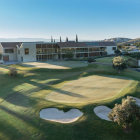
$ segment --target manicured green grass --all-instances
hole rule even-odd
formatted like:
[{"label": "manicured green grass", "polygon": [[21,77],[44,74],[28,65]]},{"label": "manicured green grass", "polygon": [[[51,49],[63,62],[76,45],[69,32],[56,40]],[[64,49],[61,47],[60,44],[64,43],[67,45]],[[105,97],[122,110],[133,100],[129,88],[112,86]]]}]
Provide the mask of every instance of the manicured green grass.
[{"label": "manicured green grass", "polygon": [[46,96],[46,100],[63,103],[71,103],[76,104],[74,103],[87,104],[101,102],[112,98],[118,96],[119,93],[126,88],[127,88],[135,81],[121,77],[112,76],[102,75],[98,75],[86,76],[85,74],[85,76],[78,79],[59,84],[57,88],[54,88],[54,90]]},{"label": "manicured green grass", "polygon": [[110,63],[108,64],[112,63],[113,57],[102,57],[104,58],[100,58],[96,59],[97,62],[104,63]]},{"label": "manicured green grass", "polygon": [[[128,67],[134,67],[134,68],[138,67],[138,63],[137,59],[133,58],[129,56],[122,56],[127,62]],[[102,57],[104,58],[100,58],[96,59],[97,62],[102,63],[108,64],[112,64],[113,58],[115,57]]]},{"label": "manicured green grass", "polygon": [[[127,70],[119,74],[110,66],[105,66],[92,64],[86,67],[61,70],[61,69],[56,70],[54,69],[43,69],[26,67],[18,65],[12,65],[17,68],[19,72],[18,76],[14,78],[10,78],[7,73],[7,68],[10,66],[3,66],[0,69],[0,139],[5,140],[26,140],[24,139],[33,140],[93,140],[91,139],[100,140],[130,140],[134,139],[136,140],[140,138],[140,132],[139,134],[140,127],[140,123],[136,122],[133,126],[133,132],[129,134],[125,134],[120,127],[116,124],[102,120],[96,116],[93,112],[93,108],[98,105],[104,104],[112,108],[115,103],[120,103],[122,97],[129,95],[140,97],[140,75],[138,72]],[[129,79],[133,79],[134,81],[129,87],[120,92],[118,96],[96,103],[95,102],[88,104],[81,104],[77,103],[73,104],[69,103],[54,102],[46,100],[46,96],[57,89],[62,84],[67,83],[80,78],[87,78],[94,75],[95,76],[103,76],[112,77],[116,76],[123,79],[125,77]],[[39,112],[42,108],[46,108],[49,107],[57,107],[66,110],[75,107],[80,109],[84,114],[79,120],[73,123],[69,124],[61,124],[43,120],[39,118]]]},{"label": "manicured green grass", "polygon": [[45,62],[29,62],[21,64],[24,65],[22,66],[33,67],[41,68],[56,69],[69,69],[74,68],[87,66],[88,64],[84,62],[80,61],[49,61]]}]

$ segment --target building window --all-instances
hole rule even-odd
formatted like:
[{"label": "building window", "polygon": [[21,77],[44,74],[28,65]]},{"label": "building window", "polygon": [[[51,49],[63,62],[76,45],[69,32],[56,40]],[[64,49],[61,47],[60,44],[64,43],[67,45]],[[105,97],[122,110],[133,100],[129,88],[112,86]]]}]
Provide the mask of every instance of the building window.
[{"label": "building window", "polygon": [[12,49],[5,49],[5,53],[14,53],[14,50]]},{"label": "building window", "polygon": [[115,51],[116,49],[116,47],[114,47],[111,49]]},{"label": "building window", "polygon": [[100,47],[100,51],[106,51],[106,47]]},{"label": "building window", "polygon": [[25,55],[28,55],[29,53],[29,49],[27,48],[25,48]]}]

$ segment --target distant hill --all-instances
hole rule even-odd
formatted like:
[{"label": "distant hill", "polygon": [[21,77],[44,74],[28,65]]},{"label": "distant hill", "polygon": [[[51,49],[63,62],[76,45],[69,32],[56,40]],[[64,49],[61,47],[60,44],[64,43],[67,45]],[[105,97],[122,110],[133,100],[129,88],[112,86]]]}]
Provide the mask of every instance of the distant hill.
[{"label": "distant hill", "polygon": [[140,38],[135,38],[137,39],[133,39],[125,42],[120,43],[120,45],[127,44],[129,44],[140,43]]},{"label": "distant hill", "polygon": [[121,43],[133,40],[129,38],[123,38],[119,37],[117,38],[112,38],[103,40],[106,41],[112,41],[117,43]]}]

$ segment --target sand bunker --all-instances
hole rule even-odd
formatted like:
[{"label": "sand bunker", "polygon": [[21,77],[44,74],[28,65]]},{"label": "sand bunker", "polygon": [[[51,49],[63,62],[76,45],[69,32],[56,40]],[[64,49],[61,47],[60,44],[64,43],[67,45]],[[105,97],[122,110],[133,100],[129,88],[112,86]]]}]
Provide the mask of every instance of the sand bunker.
[{"label": "sand bunker", "polygon": [[94,108],[94,113],[100,118],[108,121],[112,121],[108,118],[108,115],[111,111],[111,109],[105,106],[98,106]]},{"label": "sand bunker", "polygon": [[135,97],[131,97],[136,100],[136,103],[139,107],[140,105],[140,99]]},{"label": "sand bunker", "polygon": [[[94,108],[94,113],[100,118],[108,121],[112,121],[108,118],[108,116],[111,111],[111,109],[105,106],[98,106]],[[135,97],[131,97],[136,100],[136,103],[139,107],[140,105],[140,99]]]},{"label": "sand bunker", "polygon": [[59,110],[56,108],[48,108],[46,109],[42,109],[40,112],[40,118],[51,121],[62,123],[71,123],[77,121],[83,114],[80,110],[76,109],[72,109],[67,112],[61,111],[63,110]]}]

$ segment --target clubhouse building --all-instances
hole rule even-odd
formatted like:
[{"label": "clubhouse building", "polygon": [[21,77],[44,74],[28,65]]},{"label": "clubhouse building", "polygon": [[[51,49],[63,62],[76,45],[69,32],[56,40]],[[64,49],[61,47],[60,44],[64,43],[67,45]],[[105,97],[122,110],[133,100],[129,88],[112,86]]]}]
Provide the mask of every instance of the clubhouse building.
[{"label": "clubhouse building", "polygon": [[67,58],[69,53],[70,54],[71,54],[73,58],[87,58],[97,56],[102,56],[111,55],[115,54],[115,50],[117,49],[116,43],[114,42],[101,41],[87,42],[78,42],[78,40],[74,41],[70,41],[62,42],[60,39],[60,42],[52,42],[54,41],[48,42],[1,42],[0,45],[0,52],[2,55],[2,60],[5,62],[11,61],[24,62],[40,61],[55,60],[62,60]]}]

